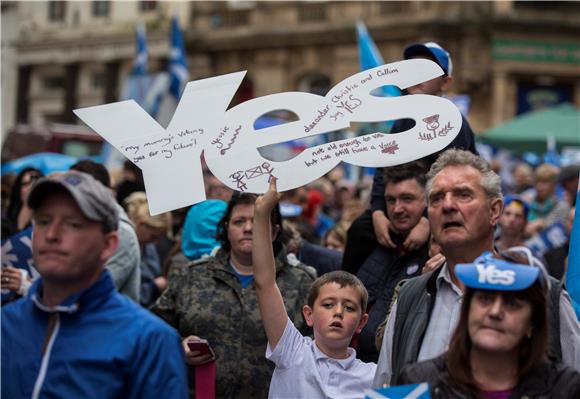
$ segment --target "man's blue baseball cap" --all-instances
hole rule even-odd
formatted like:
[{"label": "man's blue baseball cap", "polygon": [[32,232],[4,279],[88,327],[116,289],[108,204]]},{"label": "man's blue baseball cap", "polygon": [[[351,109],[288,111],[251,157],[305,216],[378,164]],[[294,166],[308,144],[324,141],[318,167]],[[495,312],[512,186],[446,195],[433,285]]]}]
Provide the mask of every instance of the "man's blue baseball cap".
[{"label": "man's blue baseball cap", "polygon": [[499,291],[517,291],[524,290],[532,286],[537,279],[541,278],[541,270],[537,267],[521,264],[514,263],[494,258],[490,252],[486,252],[470,264],[458,264],[455,268],[455,273],[458,279],[466,286],[475,289],[479,289]]},{"label": "man's blue baseball cap", "polygon": [[446,75],[451,76],[453,67],[451,58],[448,52],[438,44],[434,42],[428,42],[422,43],[413,44],[407,47],[404,51],[404,58],[409,59],[415,56],[420,55],[428,55],[434,58],[436,62],[443,70]]}]

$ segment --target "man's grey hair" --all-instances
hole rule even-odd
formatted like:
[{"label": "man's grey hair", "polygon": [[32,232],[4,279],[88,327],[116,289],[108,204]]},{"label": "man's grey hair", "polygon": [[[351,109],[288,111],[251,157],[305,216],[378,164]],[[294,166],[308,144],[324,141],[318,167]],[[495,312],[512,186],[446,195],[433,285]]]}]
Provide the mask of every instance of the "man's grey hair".
[{"label": "man's grey hair", "polygon": [[493,171],[485,160],[478,156],[468,151],[457,149],[450,149],[440,154],[435,163],[433,163],[427,175],[426,193],[428,199],[431,192],[434,177],[445,168],[449,166],[470,166],[479,171],[482,175],[480,183],[487,195],[488,199],[494,199],[498,198],[503,200],[501,188],[501,177]]}]

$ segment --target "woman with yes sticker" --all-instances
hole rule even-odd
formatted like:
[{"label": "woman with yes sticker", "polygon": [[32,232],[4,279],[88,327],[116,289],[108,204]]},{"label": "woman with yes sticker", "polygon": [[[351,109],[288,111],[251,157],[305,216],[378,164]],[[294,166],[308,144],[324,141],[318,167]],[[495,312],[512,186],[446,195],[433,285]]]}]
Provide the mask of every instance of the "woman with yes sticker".
[{"label": "woman with yes sticker", "polygon": [[456,266],[455,272],[458,278],[466,287],[459,322],[446,353],[436,358],[408,366],[402,371],[401,378],[402,383],[429,382],[432,398],[473,398],[496,399],[523,398],[580,398],[580,374],[568,366],[550,360],[548,354],[548,338],[547,297],[549,280],[546,271],[538,267],[513,263],[497,259],[490,253],[485,253],[472,264],[461,264]]}]

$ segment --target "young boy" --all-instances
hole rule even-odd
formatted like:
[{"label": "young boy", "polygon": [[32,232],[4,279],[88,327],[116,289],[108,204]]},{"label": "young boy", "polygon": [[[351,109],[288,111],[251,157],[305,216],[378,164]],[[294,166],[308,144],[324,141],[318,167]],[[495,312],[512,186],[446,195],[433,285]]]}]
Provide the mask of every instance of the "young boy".
[{"label": "young boy", "polygon": [[367,322],[368,317],[366,310],[368,294],[361,282],[354,276],[347,272],[337,271],[325,274],[316,280],[311,287],[307,304],[303,308],[304,317],[308,325],[313,328],[315,340],[302,336],[289,319],[285,307],[284,302],[275,280],[275,264],[271,246],[259,244],[269,240],[271,236],[270,214],[279,199],[274,178],[272,178],[268,192],[256,200],[253,231],[253,256],[254,280],[263,323],[268,339],[267,358],[276,364],[269,391],[269,398],[307,397],[312,398],[359,398],[364,396],[364,390],[371,387],[376,367],[375,363],[364,363],[356,358],[356,351],[348,346],[355,332],[359,333]]}]

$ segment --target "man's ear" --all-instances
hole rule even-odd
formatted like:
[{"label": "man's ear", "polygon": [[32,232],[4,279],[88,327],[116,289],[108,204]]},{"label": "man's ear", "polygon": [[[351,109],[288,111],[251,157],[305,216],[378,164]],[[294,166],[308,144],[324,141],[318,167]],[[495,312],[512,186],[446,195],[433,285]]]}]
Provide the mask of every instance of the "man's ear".
[{"label": "man's ear", "polygon": [[503,203],[502,199],[498,198],[496,198],[490,201],[490,222],[492,226],[496,226],[499,221],[501,214],[502,216],[503,208]]},{"label": "man's ear", "polygon": [[101,259],[103,262],[103,264],[106,263],[109,258],[116,252],[119,242],[118,231],[113,231],[105,234],[105,243],[101,255]]},{"label": "man's ear", "polygon": [[444,81],[443,85],[441,87],[441,91],[444,93],[450,89],[452,85],[454,80],[452,76],[445,76],[443,79]]},{"label": "man's ear", "polygon": [[364,313],[361,318],[356,330],[356,333],[361,333],[362,330],[367,323],[369,318],[368,313]]},{"label": "man's ear", "polygon": [[313,327],[313,319],[312,317],[313,311],[311,307],[307,305],[304,305],[302,311],[303,311],[303,315],[306,322],[309,327]]}]

